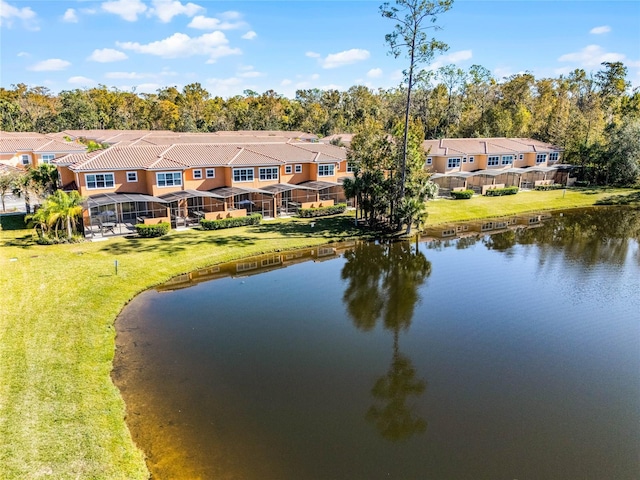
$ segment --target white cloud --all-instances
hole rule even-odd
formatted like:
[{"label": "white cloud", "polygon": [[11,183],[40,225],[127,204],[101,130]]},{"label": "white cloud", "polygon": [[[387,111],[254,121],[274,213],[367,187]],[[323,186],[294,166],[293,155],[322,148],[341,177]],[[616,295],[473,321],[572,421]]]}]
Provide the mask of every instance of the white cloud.
[{"label": "white cloud", "polygon": [[494,76],[499,79],[507,77],[509,77],[514,74],[513,73],[512,69],[508,67],[496,67],[493,71]]},{"label": "white cloud", "polygon": [[79,20],[76,13],[75,9],[72,8],[68,8],[65,12],[62,18],[63,22],[73,23],[77,23]]},{"label": "white cloud", "polygon": [[108,1],[101,4],[102,9],[107,12],[118,15],[125,20],[132,22],[137,21],[138,15],[147,11],[147,6],[139,0],[115,0],[113,1]]},{"label": "white cloud", "polygon": [[152,0],[153,8],[149,9],[149,14],[157,16],[161,22],[166,23],[170,22],[176,15],[185,15],[189,17],[192,17],[198,13],[204,11],[204,8],[193,3],[188,3],[183,5],[180,1],[174,0]]},{"label": "white cloud", "polygon": [[165,58],[170,58],[187,57],[197,55],[202,55],[210,57],[207,63],[213,63],[218,58],[229,55],[242,54],[241,50],[237,48],[232,48],[228,46],[228,41],[223,32],[216,31],[197,37],[191,37],[182,33],[176,33],[171,36],[164,39],[146,44],[141,44],[137,42],[116,42],[119,47],[128,50],[136,51],[134,52],[159,56]]},{"label": "white cloud", "polygon": [[610,27],[606,25],[602,26],[600,26],[592,28],[589,33],[598,35],[607,33],[611,31]]},{"label": "white cloud", "polygon": [[246,26],[246,23],[242,21],[235,22],[223,21],[217,18],[211,17],[206,17],[202,15],[199,15],[194,17],[188,25],[188,27],[196,29],[205,30],[231,30],[240,28]]},{"label": "white cloud", "polygon": [[289,79],[283,79],[280,84],[282,86],[287,86],[292,84],[292,81]]},{"label": "white cloud", "polygon": [[49,59],[37,63],[28,68],[28,70],[35,71],[57,71],[64,70],[72,64],[70,62],[60,59]]},{"label": "white cloud", "polygon": [[322,67],[326,69],[331,69],[351,64],[368,59],[370,57],[370,53],[366,50],[362,49],[352,49],[333,54],[329,54],[321,63]]},{"label": "white cloud", "polygon": [[311,51],[309,51],[305,53],[305,56],[312,58],[320,58],[321,56],[321,54]]},{"label": "white cloud", "polygon": [[102,63],[106,63],[124,60],[128,58],[128,57],[125,53],[118,50],[107,48],[102,49],[97,49],[86,59],[88,60]]},{"label": "white cloud", "polygon": [[105,78],[114,79],[141,79],[145,77],[145,75],[139,73],[133,72],[108,72],[105,74]]},{"label": "white cloud", "polygon": [[257,37],[257,33],[254,31],[249,31],[243,35],[242,36],[241,38],[244,39],[248,40],[252,40]]},{"label": "white cloud", "polygon": [[242,14],[240,12],[236,11],[226,11],[222,13],[221,12],[220,17],[226,20],[238,20],[242,18]]},{"label": "white cloud", "polygon": [[317,74],[312,74],[310,77],[311,80],[316,80],[320,78],[320,75],[316,73]]},{"label": "white cloud", "polygon": [[73,76],[68,79],[67,82],[71,84],[78,85],[86,86],[93,85],[96,83],[94,80],[83,76]]},{"label": "white cloud", "polygon": [[241,79],[237,77],[224,78],[226,79],[218,78],[210,78],[206,80],[207,89],[215,96],[220,96],[222,97],[240,94],[244,90],[247,88],[243,83]]},{"label": "white cloud", "polygon": [[261,72],[255,71],[247,71],[239,74],[238,75],[239,77],[246,78],[255,78],[265,76],[265,74]]},{"label": "white cloud", "polygon": [[33,30],[37,30],[39,29],[34,23],[37,14],[29,7],[19,8],[11,5],[3,0],[0,0],[0,26],[7,27],[12,27],[14,19],[22,20],[24,27]]},{"label": "white cloud", "polygon": [[17,54],[18,57],[30,57],[31,55],[27,52],[22,51]]},{"label": "white cloud", "polygon": [[623,62],[627,59],[624,54],[609,52],[605,52],[603,48],[598,45],[589,45],[580,51],[566,54],[558,58],[558,61],[575,63],[586,68],[599,66],[603,62]]},{"label": "white cloud", "polygon": [[454,52],[441,56],[428,66],[426,70],[435,70],[443,66],[451,64],[457,64],[464,61],[468,60],[472,58],[472,50],[463,50]]},{"label": "white cloud", "polygon": [[342,85],[332,84],[327,84],[329,85],[324,85],[320,87],[318,87],[322,90],[344,90],[344,87],[340,86]]},{"label": "white cloud", "polygon": [[382,69],[378,68],[376,68],[369,70],[367,73],[367,77],[372,78],[377,78],[381,77],[383,73]]}]

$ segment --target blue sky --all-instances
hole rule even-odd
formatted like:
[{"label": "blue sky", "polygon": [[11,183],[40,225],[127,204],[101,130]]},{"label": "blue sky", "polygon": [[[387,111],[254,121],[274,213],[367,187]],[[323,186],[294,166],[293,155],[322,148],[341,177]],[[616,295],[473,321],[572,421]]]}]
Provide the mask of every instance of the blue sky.
[{"label": "blue sky", "polygon": [[[115,0],[101,1],[0,0],[0,86],[7,88],[16,83],[46,86],[54,92],[102,85],[140,92],[154,92],[160,87],[200,82],[211,94],[229,97],[250,89],[261,93],[269,89],[293,98],[298,88],[346,89],[358,83],[375,89],[398,86],[407,60],[390,56],[383,37],[393,29],[393,22],[379,15],[379,1],[261,1]],[[436,58],[431,68],[452,63],[466,70],[475,63],[488,68],[498,79],[527,70],[537,77],[555,76],[580,68],[594,72],[603,61],[623,61],[628,68],[632,86],[640,87],[640,1],[490,1],[456,0],[451,10],[439,16],[437,38],[449,44],[449,52]]]}]

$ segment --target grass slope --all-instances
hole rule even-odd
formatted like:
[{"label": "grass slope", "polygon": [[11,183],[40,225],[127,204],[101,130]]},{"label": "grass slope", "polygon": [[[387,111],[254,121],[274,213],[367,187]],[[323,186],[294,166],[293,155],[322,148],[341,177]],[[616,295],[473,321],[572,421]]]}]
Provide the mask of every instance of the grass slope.
[{"label": "grass slope", "polygon": [[[124,404],[110,377],[115,345],[114,320],[127,301],[141,291],[183,272],[256,254],[318,245],[360,235],[349,215],[330,218],[278,220],[255,226],[208,232],[195,230],[176,232],[159,239],[137,239],[115,238],[102,242],[49,246],[35,246],[28,231],[0,231],[0,452],[0,477],[4,479],[54,478],[59,479],[136,479],[149,477],[142,454],[133,444],[124,420]],[[608,191],[568,191],[563,199],[561,191],[520,193],[514,196],[492,198],[478,197],[462,201],[439,200],[429,203],[430,224],[546,209],[588,206],[611,195],[625,195],[634,191],[612,190]],[[119,260],[119,274],[115,275],[114,260]]]}]

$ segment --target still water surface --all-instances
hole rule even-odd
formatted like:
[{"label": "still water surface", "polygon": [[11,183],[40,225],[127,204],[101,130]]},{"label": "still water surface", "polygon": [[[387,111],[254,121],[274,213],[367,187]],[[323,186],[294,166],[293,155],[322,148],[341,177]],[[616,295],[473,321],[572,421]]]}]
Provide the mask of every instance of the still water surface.
[{"label": "still water surface", "polygon": [[[119,316],[114,379],[127,402],[128,422],[137,443],[146,452],[154,478],[253,479],[640,479],[640,210],[601,210],[559,214],[534,229],[515,229],[492,235],[477,234],[456,240],[416,243],[368,244],[268,256],[184,276],[134,299]],[[297,262],[311,255],[316,261]]]}]

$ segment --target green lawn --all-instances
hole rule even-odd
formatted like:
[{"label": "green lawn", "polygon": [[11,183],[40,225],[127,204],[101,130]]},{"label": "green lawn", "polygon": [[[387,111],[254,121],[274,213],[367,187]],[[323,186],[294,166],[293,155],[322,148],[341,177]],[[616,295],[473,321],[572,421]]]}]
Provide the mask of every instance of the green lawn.
[{"label": "green lawn", "polygon": [[[141,291],[183,272],[260,253],[318,245],[360,235],[349,215],[321,219],[282,219],[255,226],[208,232],[196,230],[180,231],[159,239],[137,239],[115,238],[102,242],[52,246],[35,246],[28,231],[0,231],[0,465],[0,479],[57,478],[135,479],[148,477],[142,455],[133,444],[124,420],[124,404],[110,377],[115,345],[114,320],[127,301]],[[631,190],[611,190],[606,192],[568,191],[563,199],[563,191],[520,193],[514,196],[493,198],[475,197],[470,200],[440,200],[429,203],[430,224],[552,208],[565,208],[591,205],[607,196],[629,194]],[[114,270],[114,260],[119,262],[118,276]]]}]

